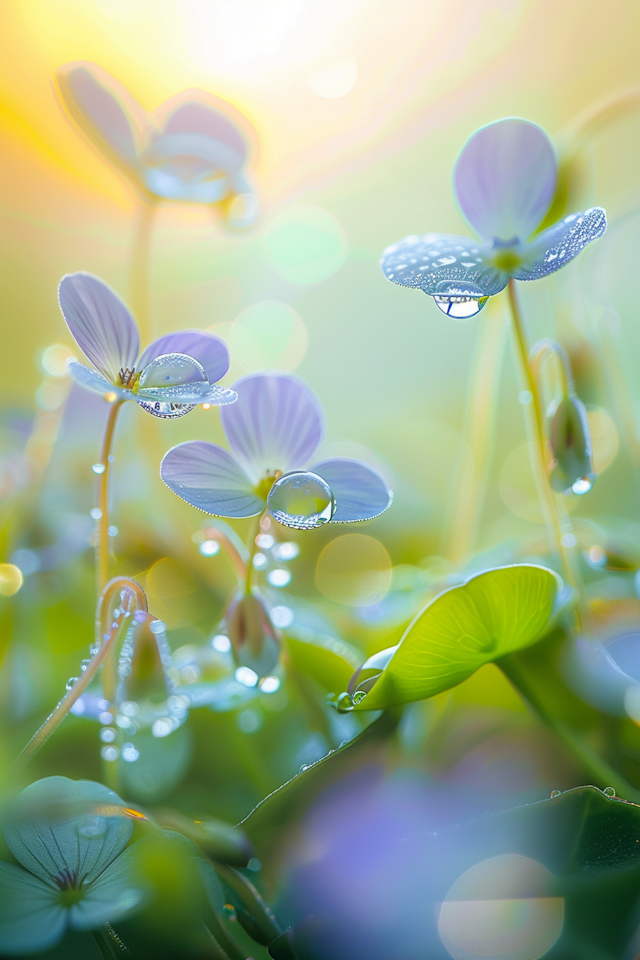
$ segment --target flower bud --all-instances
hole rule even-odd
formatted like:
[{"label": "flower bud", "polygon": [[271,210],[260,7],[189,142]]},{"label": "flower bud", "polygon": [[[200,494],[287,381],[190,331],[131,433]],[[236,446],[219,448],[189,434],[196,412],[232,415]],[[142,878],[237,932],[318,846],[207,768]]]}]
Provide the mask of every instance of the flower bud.
[{"label": "flower bud", "polygon": [[120,657],[119,674],[123,684],[126,701],[163,700],[172,692],[173,684],[168,674],[170,667],[170,656],[164,633],[164,624],[148,613],[140,612],[127,633]]},{"label": "flower bud", "polygon": [[580,495],[587,493],[592,488],[595,478],[592,460],[592,445],[589,424],[585,407],[574,393],[569,393],[551,406],[549,413],[549,439],[555,463],[550,478],[552,488],[558,492],[567,494],[574,493]]},{"label": "flower bud", "polygon": [[227,630],[231,642],[234,659],[238,665],[248,667],[260,677],[268,675],[275,667],[279,658],[280,646],[276,631],[269,616],[265,603],[256,593],[240,595],[230,606],[226,616]]}]

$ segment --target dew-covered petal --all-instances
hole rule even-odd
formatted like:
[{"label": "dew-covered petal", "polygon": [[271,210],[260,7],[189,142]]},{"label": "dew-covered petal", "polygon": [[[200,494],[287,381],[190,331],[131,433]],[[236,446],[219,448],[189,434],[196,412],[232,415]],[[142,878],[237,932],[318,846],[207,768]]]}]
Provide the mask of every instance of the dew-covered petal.
[{"label": "dew-covered petal", "polygon": [[126,306],[108,285],[98,278],[88,273],[81,272],[64,276],[59,287],[59,301],[63,315],[72,335],[85,355],[102,374],[113,384],[117,383],[120,370],[134,368],[139,350],[139,335],[135,322]]},{"label": "dew-covered petal", "polygon": [[103,872],[125,847],[132,833],[132,822],[124,813],[122,800],[104,785],[90,781],[74,781],[58,775],[37,781],[28,787],[17,797],[5,830],[5,841],[16,859],[32,873],[44,880],[50,880],[66,870],[81,882],[89,882]]},{"label": "dew-covered petal", "polygon": [[23,869],[11,863],[0,861],[0,953],[10,955],[43,951],[61,939],[66,929],[68,916],[67,911],[61,904],[59,890]]},{"label": "dew-covered petal", "polygon": [[579,213],[573,213],[544,231],[525,247],[523,263],[511,272],[514,278],[521,280],[532,280],[539,279],[558,270],[574,258],[592,241],[602,236],[607,228],[606,214],[603,208],[595,207]]},{"label": "dew-covered petal", "polygon": [[432,233],[424,235],[410,235],[384,249],[380,263],[385,277],[395,283],[405,286],[421,289],[430,296],[465,295],[481,298],[497,294],[508,284],[509,274],[490,265],[491,249],[486,245],[462,236]]},{"label": "dew-covered petal", "polygon": [[201,441],[190,441],[178,445],[167,452],[160,465],[160,475],[165,484],[179,497],[198,509],[211,515],[232,518],[250,517],[261,513],[264,508],[264,500],[255,494],[251,482],[242,468],[228,451],[216,445]]},{"label": "dew-covered petal", "polygon": [[136,876],[135,862],[141,840],[126,850],[98,877],[87,887],[84,898],[69,909],[69,924],[73,929],[86,930],[94,928],[105,922],[114,922],[138,909],[148,898],[149,892]]},{"label": "dew-covered petal", "polygon": [[133,399],[133,394],[129,391],[116,387],[95,370],[86,366],[74,359],[70,359],[67,363],[67,370],[72,379],[78,384],[83,387],[102,394],[109,393],[114,393],[121,399]]},{"label": "dew-covered petal", "polygon": [[237,402],[221,411],[222,422],[232,450],[256,483],[267,471],[279,470],[283,472],[306,464],[317,448],[323,435],[324,419],[322,409],[316,397],[304,382],[292,376],[281,374],[254,374],[243,378],[233,385],[239,397]]},{"label": "dew-covered petal", "polygon": [[71,116],[97,147],[114,163],[129,175],[138,176],[138,145],[145,118],[143,109],[123,84],[110,73],[92,62],[77,61],[67,64],[58,71],[56,75],[60,97]]},{"label": "dew-covered petal", "polygon": [[229,351],[223,340],[208,332],[192,329],[167,334],[159,338],[144,350],[139,360],[139,368],[143,369],[153,360],[162,355],[175,353],[191,356],[201,364],[211,384],[216,383],[226,374],[229,368]]},{"label": "dew-covered petal", "polygon": [[345,458],[335,458],[322,461],[309,468],[321,477],[330,485],[336,502],[336,509],[332,518],[332,522],[353,522],[373,518],[386,511],[391,504],[394,495],[389,489],[383,476],[376,469],[361,461]]},{"label": "dew-covered petal", "polygon": [[461,209],[471,226],[486,240],[526,241],[543,219],[554,195],[557,176],[557,162],[552,144],[545,132],[536,124],[517,118],[506,118],[483,127],[473,134],[462,150],[454,168],[454,186]]},{"label": "dew-covered petal", "polygon": [[195,382],[175,386],[140,388],[137,394],[138,399],[156,400],[162,402],[193,404],[207,403],[211,405],[225,405],[235,403],[238,395],[234,390],[219,385],[206,382]]}]

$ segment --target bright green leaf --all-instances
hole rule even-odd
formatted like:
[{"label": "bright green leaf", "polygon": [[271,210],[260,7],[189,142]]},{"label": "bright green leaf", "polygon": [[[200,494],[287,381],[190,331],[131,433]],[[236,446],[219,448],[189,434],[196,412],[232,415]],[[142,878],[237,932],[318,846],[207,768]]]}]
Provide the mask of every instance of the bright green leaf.
[{"label": "bright green leaf", "polygon": [[374,710],[425,699],[459,684],[483,665],[535,643],[550,619],[560,579],[553,571],[534,565],[522,564],[490,570],[473,577],[463,585],[449,589],[433,599],[409,626],[401,642],[377,681],[357,705],[356,710]]}]

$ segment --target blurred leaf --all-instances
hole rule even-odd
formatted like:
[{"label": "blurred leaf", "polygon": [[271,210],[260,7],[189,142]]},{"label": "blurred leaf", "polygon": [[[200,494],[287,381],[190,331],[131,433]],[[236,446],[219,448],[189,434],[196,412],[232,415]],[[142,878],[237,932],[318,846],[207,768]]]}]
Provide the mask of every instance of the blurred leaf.
[{"label": "blurred leaf", "polygon": [[156,820],[165,828],[180,832],[191,840],[210,858],[233,867],[245,867],[254,853],[247,837],[239,827],[228,824],[221,820],[209,818],[202,821],[193,821],[176,810],[166,809],[153,812]]},{"label": "blurred leaf", "polygon": [[164,737],[155,737],[150,730],[141,730],[131,737],[131,743],[139,753],[136,761],[128,762],[121,759],[117,761],[124,792],[130,797],[141,802],[153,802],[163,797],[179,784],[186,772],[192,757],[192,740],[189,726],[183,726]]},{"label": "blurred leaf", "polygon": [[358,703],[356,710],[379,709],[427,698],[459,684],[483,665],[536,642],[549,621],[560,582],[555,572],[539,566],[525,564],[493,569],[475,576],[462,586],[451,588],[433,599],[410,625],[396,651],[369,692]]},{"label": "blurred leaf", "polygon": [[360,661],[360,656],[354,648],[343,642],[332,637],[304,628],[296,629],[292,627],[285,632],[285,643],[293,668],[311,677],[328,691],[344,690]]},{"label": "blurred leaf", "polygon": [[272,856],[281,841],[325,789],[347,774],[352,773],[366,764],[381,761],[384,747],[396,730],[400,717],[400,710],[390,710],[385,712],[361,733],[344,745],[332,751],[284,784],[260,802],[240,824],[255,847],[259,858],[264,862]]}]

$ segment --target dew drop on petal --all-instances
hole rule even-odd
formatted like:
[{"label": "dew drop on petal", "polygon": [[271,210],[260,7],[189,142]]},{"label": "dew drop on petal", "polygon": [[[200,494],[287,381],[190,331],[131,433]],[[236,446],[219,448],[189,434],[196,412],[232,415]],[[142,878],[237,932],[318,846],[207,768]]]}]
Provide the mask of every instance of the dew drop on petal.
[{"label": "dew drop on petal", "polygon": [[100,475],[104,473],[105,471],[105,465],[101,463],[97,463],[93,465],[92,466],[92,470],[95,474]]},{"label": "dew drop on petal", "polygon": [[139,752],[133,743],[128,742],[123,745],[121,753],[123,760],[127,762],[135,762],[139,757]]},{"label": "dew drop on petal", "polygon": [[331,489],[324,479],[311,472],[298,471],[283,475],[273,485],[268,496],[267,507],[277,521],[286,526],[298,529],[312,529],[329,522],[335,513],[336,503]]},{"label": "dew drop on petal", "polygon": [[593,485],[592,480],[586,476],[578,479],[572,484],[571,489],[574,494],[581,496],[587,493],[591,490]]},{"label": "dew drop on petal", "polygon": [[282,588],[288,585],[292,577],[289,570],[282,568],[277,568],[270,571],[267,575],[267,580],[271,586],[278,588]]},{"label": "dew drop on petal", "polygon": [[612,798],[615,798],[616,794],[615,788],[609,786],[605,788],[604,788],[603,792],[605,796]]},{"label": "dew drop on petal", "polygon": [[200,363],[192,357],[185,354],[173,353],[158,356],[147,365],[140,376],[139,387],[144,388],[184,385],[190,383],[207,381],[206,372]]},{"label": "dew drop on petal", "polygon": [[456,297],[448,296],[447,297],[436,295],[433,298],[439,309],[446,315],[455,319],[466,319],[474,316],[479,313],[486,303],[489,297],[476,298],[460,296]]},{"label": "dew drop on petal", "polygon": [[154,416],[165,419],[173,419],[181,417],[187,414],[193,410],[196,405],[188,404],[179,404],[170,402],[156,401],[146,401],[138,399],[138,404],[147,412]]},{"label": "dew drop on petal", "polygon": [[98,816],[86,818],[78,827],[78,832],[82,837],[91,839],[103,837],[106,832],[107,825],[105,818]]}]

